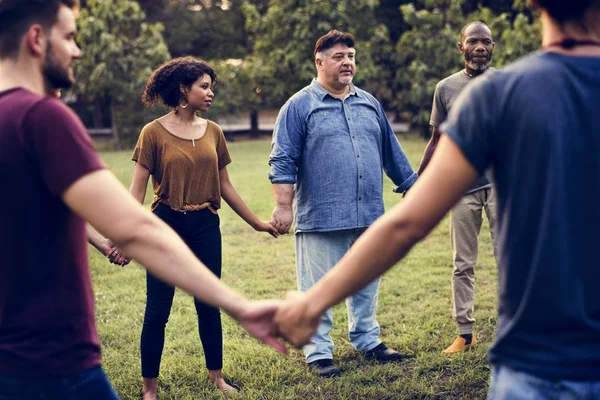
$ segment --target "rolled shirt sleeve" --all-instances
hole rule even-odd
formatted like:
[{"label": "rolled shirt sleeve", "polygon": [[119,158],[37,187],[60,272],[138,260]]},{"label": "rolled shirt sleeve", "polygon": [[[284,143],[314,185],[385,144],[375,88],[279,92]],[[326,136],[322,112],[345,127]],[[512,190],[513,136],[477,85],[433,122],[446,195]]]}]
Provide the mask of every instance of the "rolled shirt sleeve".
[{"label": "rolled shirt sleeve", "polygon": [[276,122],[274,129],[269,160],[270,171],[268,176],[272,184],[296,184],[297,172],[298,161],[301,155],[305,129],[304,121],[298,113],[297,105],[290,99],[281,109]]}]

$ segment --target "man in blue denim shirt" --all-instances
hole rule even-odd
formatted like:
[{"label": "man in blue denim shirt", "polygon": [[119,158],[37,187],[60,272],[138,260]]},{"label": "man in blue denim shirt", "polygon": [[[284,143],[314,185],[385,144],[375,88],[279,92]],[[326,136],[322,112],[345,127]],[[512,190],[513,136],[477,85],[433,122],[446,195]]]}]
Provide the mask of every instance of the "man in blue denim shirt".
[{"label": "man in blue denim shirt", "polygon": [[[305,291],[312,286],[339,261],[358,237],[384,212],[382,193],[384,170],[397,186],[395,192],[406,192],[417,178],[394,134],[379,102],[370,94],[351,84],[355,71],[354,38],[349,34],[333,30],[319,39],[315,46],[315,59],[318,75],[313,82],[290,98],[280,111],[273,135],[269,177],[273,185],[276,204],[272,217],[273,223],[280,233],[288,233],[292,222],[292,202],[295,194],[296,232],[296,261],[299,290]],[[364,289],[348,299],[349,338],[353,346],[367,357],[381,361],[401,361],[400,353],[386,347],[380,340],[380,328],[375,318],[377,303],[379,278]],[[339,376],[340,370],[333,363],[333,344],[330,334],[333,323],[331,310],[327,310],[311,344],[304,347],[307,363],[323,377]]]}]

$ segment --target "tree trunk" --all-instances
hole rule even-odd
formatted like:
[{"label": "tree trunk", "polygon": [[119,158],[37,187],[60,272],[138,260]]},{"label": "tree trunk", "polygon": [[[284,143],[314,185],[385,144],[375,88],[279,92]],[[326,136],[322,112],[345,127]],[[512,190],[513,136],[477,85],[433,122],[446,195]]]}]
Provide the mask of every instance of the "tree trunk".
[{"label": "tree trunk", "polygon": [[116,150],[120,150],[122,149],[120,139],[120,135],[116,120],[117,118],[116,107],[114,101],[111,99],[108,100],[109,106],[112,132],[115,144],[115,148]]},{"label": "tree trunk", "polygon": [[93,128],[103,128],[103,114],[102,112],[103,108],[101,103],[100,100],[95,100],[94,103],[93,124]]},{"label": "tree trunk", "polygon": [[250,133],[252,138],[258,138],[260,135],[258,121],[258,117],[259,115],[257,110],[251,110],[250,113]]}]

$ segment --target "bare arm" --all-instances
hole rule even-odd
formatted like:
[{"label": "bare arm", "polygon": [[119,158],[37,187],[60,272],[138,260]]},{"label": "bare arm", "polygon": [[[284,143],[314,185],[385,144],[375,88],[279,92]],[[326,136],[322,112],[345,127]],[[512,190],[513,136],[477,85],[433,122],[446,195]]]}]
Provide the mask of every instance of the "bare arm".
[{"label": "bare arm", "polygon": [[438,127],[434,126],[432,129],[431,137],[426,147],[419,167],[418,174],[420,176],[428,165],[437,146],[441,135]]},{"label": "bare arm", "polygon": [[86,229],[88,240],[88,242],[94,246],[99,252],[109,259],[110,262],[114,264],[124,266],[130,263],[130,259],[126,256],[108,239],[104,237],[99,233],[89,224],[87,224]]},{"label": "bare arm", "polygon": [[285,234],[289,232],[293,219],[293,212],[292,207],[294,192],[294,184],[273,184],[273,190],[275,205],[272,215],[272,225],[278,230],[280,234]]},{"label": "bare arm", "polygon": [[377,221],[368,229],[335,267],[303,296],[299,294],[292,294],[289,300],[277,315],[276,320],[281,333],[289,340],[298,346],[307,343],[319,323],[320,316],[325,310],[366,285],[375,278],[381,275],[407,254],[411,247],[424,237],[436,225],[476,179],[479,174],[465,158],[457,145],[447,137],[443,137],[439,142],[440,151],[436,152],[427,171],[417,181],[405,199]]},{"label": "bare arm", "polygon": [[88,240],[88,242],[94,246],[97,250],[105,256],[108,257],[112,247],[109,243],[108,239],[105,238],[96,231],[91,225],[87,224],[86,229]]},{"label": "bare arm", "polygon": [[266,221],[261,221],[246,204],[231,182],[228,173],[227,168],[223,167],[219,172],[220,188],[222,197],[233,210],[246,222],[253,228],[258,231],[262,231],[267,232],[274,237],[278,236],[277,230],[273,227],[271,223]]},{"label": "bare arm", "polygon": [[145,197],[147,189],[148,182],[150,175],[150,171],[146,167],[139,163],[135,163],[133,176],[129,191],[132,196],[141,204],[143,204]]}]

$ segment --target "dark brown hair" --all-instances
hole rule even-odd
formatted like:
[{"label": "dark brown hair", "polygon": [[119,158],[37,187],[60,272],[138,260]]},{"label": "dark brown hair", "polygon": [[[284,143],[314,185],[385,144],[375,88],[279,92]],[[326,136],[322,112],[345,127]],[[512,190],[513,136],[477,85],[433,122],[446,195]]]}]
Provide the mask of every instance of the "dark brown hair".
[{"label": "dark brown hair", "polygon": [[80,6],[78,0],[0,0],[0,59],[11,57],[16,57],[22,37],[32,24],[39,24],[45,29],[50,29],[57,21],[58,11],[62,5],[75,10]]},{"label": "dark brown hair", "polygon": [[349,33],[339,31],[334,29],[330,31],[326,34],[322,36],[316,41],[314,49],[314,54],[325,51],[331,48],[340,43],[345,45],[350,48],[353,48],[355,45],[355,40],[353,36]]},{"label": "dark brown hair", "polygon": [[569,20],[582,18],[587,10],[596,0],[537,0],[537,4],[548,12],[553,19],[560,22],[564,22]]},{"label": "dark brown hair", "polygon": [[142,102],[149,107],[162,103],[169,107],[176,107],[180,102],[183,97],[181,90],[181,86],[189,88],[200,78],[206,74],[210,76],[212,80],[212,84],[216,85],[216,74],[212,68],[204,61],[189,56],[187,57],[180,57],[169,60],[154,71],[146,84],[142,98]]}]

